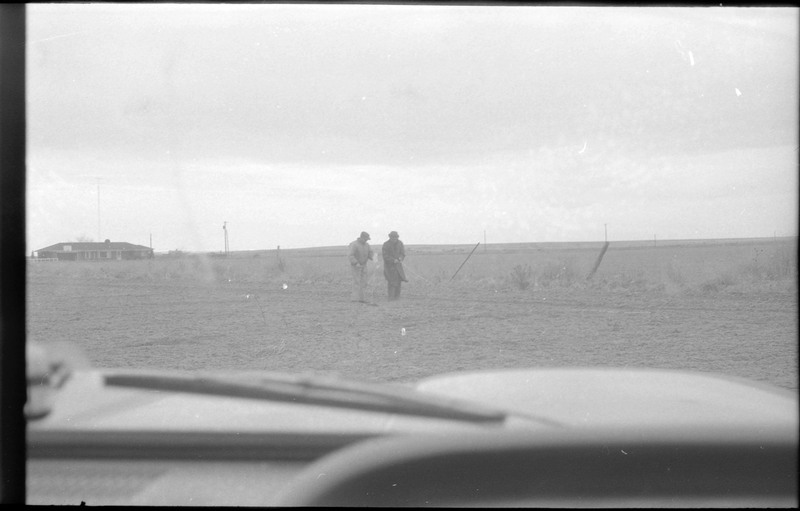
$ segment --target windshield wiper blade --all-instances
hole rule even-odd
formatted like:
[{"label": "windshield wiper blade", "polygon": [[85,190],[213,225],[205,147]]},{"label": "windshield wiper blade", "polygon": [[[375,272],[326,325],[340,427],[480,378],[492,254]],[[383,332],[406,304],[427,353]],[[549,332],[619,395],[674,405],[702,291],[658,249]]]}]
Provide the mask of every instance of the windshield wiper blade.
[{"label": "windshield wiper blade", "polygon": [[166,375],[162,373],[117,373],[105,375],[105,384],[111,386],[130,387],[163,391],[191,393],[326,406],[333,407],[473,422],[503,422],[507,413],[471,403],[441,396],[423,394],[410,387],[370,384],[315,377],[276,374],[249,379],[195,375]]}]

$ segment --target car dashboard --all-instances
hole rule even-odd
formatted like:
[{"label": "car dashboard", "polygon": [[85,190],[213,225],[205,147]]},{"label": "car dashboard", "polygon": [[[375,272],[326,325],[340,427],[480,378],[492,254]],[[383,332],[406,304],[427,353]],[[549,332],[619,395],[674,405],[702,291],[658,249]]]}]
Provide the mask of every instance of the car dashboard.
[{"label": "car dashboard", "polygon": [[[118,372],[94,370],[73,373],[59,388],[48,413],[28,423],[27,503],[38,505],[250,506],[577,507],[797,507],[798,401],[795,393],[757,383],[713,375],[658,370],[533,368],[443,375],[418,382],[410,392],[439,404],[466,404],[475,417],[446,417],[425,408],[421,413],[386,411],[302,402],[297,396],[284,400],[208,395],[207,379],[201,392],[107,385],[120,380]],[[303,396],[315,384],[303,381]]]}]

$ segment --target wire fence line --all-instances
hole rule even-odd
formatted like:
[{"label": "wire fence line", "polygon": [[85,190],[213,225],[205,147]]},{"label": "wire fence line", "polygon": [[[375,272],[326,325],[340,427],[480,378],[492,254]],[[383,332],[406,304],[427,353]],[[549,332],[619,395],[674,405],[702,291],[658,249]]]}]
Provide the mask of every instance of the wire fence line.
[{"label": "wire fence line", "polygon": [[432,284],[432,282],[421,275],[405,262],[403,262],[403,268],[406,270],[411,272],[415,276],[420,278],[426,282],[430,284]]}]

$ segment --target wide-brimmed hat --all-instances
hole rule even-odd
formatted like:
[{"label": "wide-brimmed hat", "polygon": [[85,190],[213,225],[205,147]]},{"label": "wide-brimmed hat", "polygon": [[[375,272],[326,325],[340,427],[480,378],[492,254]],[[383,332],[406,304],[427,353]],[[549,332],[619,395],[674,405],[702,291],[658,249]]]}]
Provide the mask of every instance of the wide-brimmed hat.
[{"label": "wide-brimmed hat", "polygon": [[399,234],[395,231],[392,231],[387,235],[391,238],[399,238]]},{"label": "wide-brimmed hat", "polygon": [[363,231],[362,231],[360,235],[360,238],[367,240],[369,240],[371,239],[369,234],[367,232]]}]

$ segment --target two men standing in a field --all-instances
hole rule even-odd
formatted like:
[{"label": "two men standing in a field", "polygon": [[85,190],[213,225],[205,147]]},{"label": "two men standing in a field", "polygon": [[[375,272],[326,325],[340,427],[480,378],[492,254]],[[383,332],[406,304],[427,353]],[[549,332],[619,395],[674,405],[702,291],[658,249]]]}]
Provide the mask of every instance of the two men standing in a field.
[{"label": "two men standing in a field", "polygon": [[[388,284],[388,300],[393,301],[399,299],[402,282],[408,282],[402,263],[406,256],[403,242],[399,240],[399,235],[395,230],[388,234],[389,239],[382,245],[382,256],[384,265],[383,272]],[[351,300],[357,302],[368,303],[365,296],[367,283],[367,262],[373,259],[373,252],[367,241],[371,239],[368,233],[362,231],[359,237],[349,244],[349,259],[353,281]]]},{"label": "two men standing in a field", "polygon": [[366,232],[361,232],[360,237],[349,244],[349,259],[353,280],[353,287],[351,300],[366,303],[365,292],[367,281],[367,273],[366,269],[368,261],[373,259],[373,252],[367,241],[370,240],[370,235]]},{"label": "two men standing in a field", "polygon": [[399,299],[402,282],[408,282],[406,278],[402,263],[405,257],[404,243],[399,240],[399,235],[395,230],[388,234],[389,239],[382,245],[382,254],[384,265],[383,272],[388,284],[388,300],[393,301]]}]

